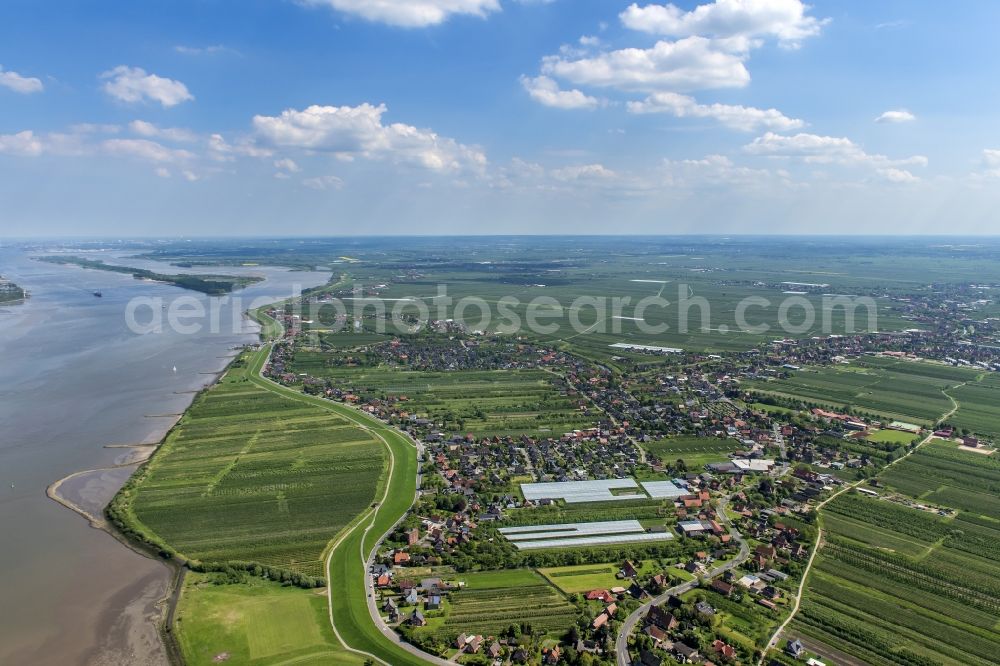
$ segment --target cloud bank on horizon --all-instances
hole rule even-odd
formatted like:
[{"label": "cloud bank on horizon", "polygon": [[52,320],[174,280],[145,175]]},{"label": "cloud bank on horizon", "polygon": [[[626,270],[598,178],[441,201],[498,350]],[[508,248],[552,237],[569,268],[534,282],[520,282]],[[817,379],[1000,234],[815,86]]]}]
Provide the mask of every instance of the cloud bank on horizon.
[{"label": "cloud bank on horizon", "polygon": [[[918,48],[925,29],[945,35],[935,16],[907,5],[908,16],[889,15],[868,3],[804,3],[800,0],[708,0],[681,4],[549,0],[303,0],[263,9],[226,28],[225,12],[255,12],[237,5],[220,7],[214,30],[172,25],[152,13],[129,26],[130,41],[120,49],[66,37],[73,19],[108,30],[107,17],[65,16],[64,39],[36,45],[0,26],[0,111],[0,162],[11,176],[0,181],[8,234],[127,231],[205,233],[286,231],[294,223],[302,233],[443,232],[805,232],[1000,231],[990,218],[1000,191],[1000,137],[994,132],[998,94],[982,85],[995,74],[993,62],[957,52],[945,96],[930,90]],[[1000,10],[984,1],[965,16],[949,18],[975,32]],[[24,9],[22,36],[54,17]],[[183,1],[174,8],[179,17],[201,6]]]}]

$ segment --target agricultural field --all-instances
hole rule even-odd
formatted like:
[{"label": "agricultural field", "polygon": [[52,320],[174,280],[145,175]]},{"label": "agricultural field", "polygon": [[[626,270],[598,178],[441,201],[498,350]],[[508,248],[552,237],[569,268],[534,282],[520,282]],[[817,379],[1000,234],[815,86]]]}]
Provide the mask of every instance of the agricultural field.
[{"label": "agricultural field", "polygon": [[575,429],[593,427],[594,420],[583,415],[575,401],[566,396],[556,383],[558,379],[551,374],[537,369],[505,370],[460,370],[444,372],[410,370],[387,367],[350,367],[329,365],[329,354],[298,350],[291,371],[295,373],[307,373],[313,377],[331,380],[334,384],[358,393],[406,398],[410,412],[421,418],[426,418],[445,427],[482,436],[490,436],[495,434],[557,436]]},{"label": "agricultural field", "polygon": [[914,442],[919,441],[920,437],[912,433],[904,431],[896,430],[883,429],[871,433],[866,437],[867,441],[882,444],[892,444],[904,446]]},{"label": "agricultural field", "polygon": [[463,590],[482,590],[537,585],[539,581],[536,573],[530,569],[524,568],[520,569],[508,569],[465,573],[455,576],[464,585]]},{"label": "agricultural field", "polygon": [[998,599],[995,580],[984,572],[967,570],[962,576],[935,563],[861,546],[833,536],[817,557],[800,612],[792,628],[874,664],[990,664],[1000,648],[1000,633],[997,626]]},{"label": "agricultural field", "polygon": [[238,361],[222,381],[198,398],[152,459],[131,482],[123,495],[136,528],[150,540],[187,558],[209,564],[245,561],[318,578],[323,577],[321,555],[331,539],[371,503],[385,464],[384,448],[371,435],[331,412],[287,399],[247,381],[246,363]]},{"label": "agricultural field", "polygon": [[656,457],[665,463],[673,463],[678,460],[683,460],[686,466],[692,470],[699,470],[709,463],[722,462],[728,459],[728,454],[740,448],[739,444],[736,440],[711,437],[683,436],[676,436],[655,441],[641,443],[642,448],[648,453]]},{"label": "agricultural field", "polygon": [[311,396],[271,383],[257,375],[264,361],[264,354],[257,354],[251,365],[250,381],[297,404],[316,407],[325,413],[332,412],[352,422],[362,425],[374,436],[380,438],[391,455],[393,463],[389,468],[389,474],[379,486],[379,500],[357,518],[336,542],[330,554],[327,580],[332,581],[337,594],[332,594],[332,615],[334,624],[345,644],[354,649],[377,655],[379,659],[397,666],[419,666],[423,661],[389,641],[373,623],[368,611],[365,576],[357,574],[363,569],[366,555],[372,551],[381,535],[390,529],[410,506],[414,498],[417,467],[416,450],[411,441],[395,429],[363,413],[342,405]]},{"label": "agricultural field", "polygon": [[889,529],[881,528],[843,514],[831,511],[824,514],[823,523],[832,533],[837,534],[847,539],[860,542],[885,551],[899,553],[915,557],[924,557],[932,551],[936,541],[923,541],[901,532]]},{"label": "agricultural field", "polygon": [[621,567],[615,564],[586,564],[561,567],[555,567],[539,569],[540,574],[565,593],[569,594],[585,592],[596,589],[607,589],[623,584],[616,576]]},{"label": "agricultural field", "polygon": [[[735,313],[740,300],[749,297],[765,297],[777,302],[783,297],[781,287],[720,284],[719,280],[776,278],[763,264],[743,272],[719,257],[710,258],[711,269],[705,266],[703,257],[672,256],[672,260],[653,266],[635,259],[631,251],[592,263],[584,257],[567,261],[553,261],[550,255],[531,262],[533,270],[527,271],[500,265],[479,266],[463,262],[451,266],[441,260],[426,266],[420,281],[388,280],[390,287],[379,292],[388,310],[402,299],[419,299],[429,303],[437,285],[446,285],[448,294],[456,303],[465,297],[477,297],[494,308],[491,319],[485,321],[478,308],[446,308],[442,316],[455,319],[475,330],[496,330],[516,317],[523,323],[528,317],[528,303],[538,296],[548,300],[533,310],[539,321],[552,331],[531,333],[533,340],[571,343],[579,354],[604,362],[614,356],[643,356],[608,347],[619,342],[683,348],[692,351],[741,351],[782,336],[776,307],[760,309],[750,323],[770,327],[762,333],[738,331]],[[846,322],[842,308],[827,306],[819,294],[804,295],[817,312],[815,325],[801,335],[844,331]],[[900,330],[914,326],[894,313],[886,300],[876,299],[882,307],[877,317],[880,330]],[[631,299],[620,312],[573,302],[582,295],[610,302],[611,298]],[[670,307],[649,307],[638,314],[634,308],[641,299],[659,294],[678,306]],[[509,316],[501,317],[495,307],[501,298],[516,298],[519,302],[508,305]],[[712,305],[704,310],[697,303],[687,309],[679,304],[687,300],[707,299]],[[864,330],[867,325],[866,312],[862,307],[855,322],[855,330]],[[647,324],[660,330],[644,329],[632,318],[640,314]]]},{"label": "agricultural field", "polygon": [[903,493],[931,502],[943,504],[957,509],[1000,519],[1000,458],[996,454],[990,455],[961,451],[953,442],[933,441],[885,472],[880,478],[889,486]]},{"label": "agricultural field", "polygon": [[498,635],[514,624],[530,623],[533,633],[564,632],[575,623],[578,611],[563,595],[537,574],[527,569],[512,573],[490,572],[463,575],[467,587],[451,594],[448,611],[443,620],[416,632],[443,640],[449,640],[461,633]]},{"label": "agricultural field", "polygon": [[748,386],[761,393],[795,402],[840,410],[847,410],[885,420],[900,420],[927,426],[934,425],[955,406],[948,394],[966,381],[975,381],[977,374],[973,371],[941,365],[871,358],[850,366],[830,366],[811,368],[796,371],[787,378],[753,382]]},{"label": "agricultural field", "polygon": [[765,403],[756,402],[749,405],[752,409],[761,411],[769,414],[790,416],[798,414],[799,410],[767,404]]},{"label": "agricultural field", "polygon": [[362,665],[365,659],[343,649],[336,640],[328,619],[325,592],[321,590],[305,590],[255,578],[234,584],[215,584],[212,579],[219,574],[188,573],[176,612],[174,630],[186,664],[197,666],[225,663],[259,665],[281,664],[293,660],[297,664],[316,665],[333,663]]},{"label": "agricultural field", "polygon": [[[844,438],[822,435],[816,438],[817,445],[827,447],[847,453],[855,457],[866,456],[886,464],[891,458],[895,458],[904,454],[906,450],[906,444],[901,442],[885,441],[877,441],[871,438]],[[913,435],[907,433],[907,442],[913,439]],[[840,471],[846,473],[854,472],[849,468]],[[885,439],[896,439],[895,436]],[[845,478],[855,478],[851,476]]]},{"label": "agricultural field", "polygon": [[[324,333],[320,335],[321,345],[338,351],[358,349],[368,345],[384,342],[390,339],[388,336],[375,333],[347,331],[343,331],[335,333]],[[308,356],[303,358],[303,363],[312,363],[315,367],[318,361],[322,362],[322,356],[316,353],[315,358],[308,360]],[[307,323],[305,328],[311,328]]]},{"label": "agricultural field", "polygon": [[1000,374],[991,373],[984,376],[979,382],[966,384],[955,389],[950,393],[960,405],[956,414],[948,419],[949,423],[997,442],[1000,442],[1000,385]]},{"label": "agricultural field", "polygon": [[[625,585],[629,582],[616,577],[621,568],[620,563],[602,563],[543,568],[537,571],[554,585],[567,594],[581,593],[597,589],[607,589]],[[643,560],[635,563],[640,577],[660,572],[663,568],[658,560]],[[679,577],[685,577],[688,573],[681,569],[671,569],[671,572]]]},{"label": "agricultural field", "polygon": [[842,495],[827,505],[821,517],[829,535],[815,562],[801,609],[791,628],[872,664],[942,664],[948,666],[993,664],[1000,648],[1000,587],[995,574],[1000,562],[1000,506],[995,497],[1000,485],[1000,465],[994,457],[959,451],[951,442],[932,441],[879,476],[891,488],[932,503],[963,510],[951,517],[850,493]]},{"label": "agricultural field", "polygon": [[[833,246],[825,242],[822,252],[812,253],[800,244],[790,245],[776,240],[765,244],[753,241],[718,243],[712,240],[648,238],[641,240],[605,237],[598,241],[575,239],[573,245],[556,239],[510,238],[499,244],[494,240],[451,239],[447,256],[433,243],[408,239],[405,247],[391,240],[352,241],[350,260],[343,258],[345,248],[333,242],[317,241],[309,249],[262,247],[241,249],[200,247],[194,254],[190,247],[160,248],[144,256],[193,265],[286,265],[298,268],[324,266],[336,271],[349,268],[357,286],[388,285],[377,292],[384,299],[419,299],[429,306],[434,317],[459,319],[473,328],[495,329],[507,322],[496,310],[499,299],[510,296],[520,301],[510,309],[522,322],[526,320],[527,302],[538,295],[552,300],[539,321],[556,326],[553,333],[529,333],[533,339],[564,343],[585,357],[611,363],[614,356],[653,358],[609,348],[610,343],[622,342],[677,347],[694,351],[740,351],[786,335],[778,329],[777,307],[755,309],[750,323],[770,325],[772,330],[761,334],[736,332],[735,310],[740,300],[749,296],[764,297],[776,304],[784,297],[781,281],[828,282],[835,293],[909,294],[926,286],[928,279],[953,284],[960,280],[984,280],[998,272],[990,259],[955,258],[935,251],[929,261],[927,248],[911,247],[888,256],[884,247]],[[706,299],[712,304],[704,319],[699,304],[690,308],[687,326],[682,325],[681,307],[648,307],[643,315],[648,324],[670,326],[661,332],[642,331],[632,319],[637,301],[658,294],[676,305],[686,298]],[[798,336],[806,337],[826,332],[842,332],[846,321],[841,308],[824,307],[820,293],[805,294],[817,312],[816,324]],[[892,301],[876,297],[879,331],[892,331],[915,327]],[[582,295],[598,299],[631,298],[618,319],[587,306],[572,307],[573,300]],[[460,311],[456,304],[465,296],[479,297],[493,309],[492,321],[484,323],[476,306]],[[453,302],[441,312],[431,298],[444,285]],[[866,311],[860,309],[856,329],[867,328]],[[385,300],[387,310],[400,301]],[[917,265],[934,269],[915,271]]]}]

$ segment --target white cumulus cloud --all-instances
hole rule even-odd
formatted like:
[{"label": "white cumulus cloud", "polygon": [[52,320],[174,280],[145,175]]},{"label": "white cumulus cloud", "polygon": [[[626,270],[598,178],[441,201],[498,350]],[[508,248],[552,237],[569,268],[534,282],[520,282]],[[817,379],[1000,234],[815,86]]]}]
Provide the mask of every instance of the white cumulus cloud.
[{"label": "white cumulus cloud", "polygon": [[488,13],[501,10],[499,0],[301,0],[308,5],[329,7],[341,12],[359,17],[369,21],[383,23],[399,27],[412,28],[425,27],[442,23],[453,15],[470,15],[484,18]]},{"label": "white cumulus cloud", "polygon": [[44,87],[40,79],[33,77],[25,77],[16,72],[4,69],[0,65],[0,87],[4,87],[21,94],[29,94],[43,91]]},{"label": "white cumulus cloud", "polygon": [[188,168],[198,160],[198,155],[188,150],[169,147],[148,138],[113,138],[101,139],[99,135],[108,133],[84,125],[69,132],[55,132],[40,134],[27,130],[14,134],[0,135],[0,153],[26,157],[37,157],[43,155],[52,155],[78,157],[85,156],[105,156],[137,159],[157,165],[156,175],[168,178],[171,174],[166,165],[174,165],[185,168],[181,174],[190,180]]},{"label": "white cumulus cloud", "polygon": [[891,159],[883,155],[867,153],[858,145],[846,137],[834,137],[803,133],[792,135],[781,135],[769,131],[743,148],[749,154],[773,157],[798,158],[807,163],[854,165],[868,165],[880,167],[911,165],[916,166],[926,166],[928,162],[927,158],[919,155],[901,159]]},{"label": "white cumulus cloud", "polygon": [[885,111],[875,119],[875,122],[880,123],[901,123],[914,121],[917,117],[909,111],[900,109],[902,110],[893,110]]},{"label": "white cumulus cloud", "polygon": [[996,167],[1000,167],[1000,149],[983,149],[983,161],[986,166]]},{"label": "white cumulus cloud", "polygon": [[197,135],[190,130],[181,128],[161,128],[149,122],[141,120],[134,120],[129,125],[130,130],[136,134],[148,138],[157,138],[173,142],[192,142],[197,140]]},{"label": "white cumulus cloud", "polygon": [[564,109],[586,109],[598,107],[601,102],[596,98],[585,94],[578,89],[566,90],[561,90],[556,81],[546,76],[540,76],[533,78],[522,76],[520,80],[522,85],[532,98],[546,106]]},{"label": "white cumulus cloud", "polygon": [[294,173],[301,171],[301,169],[296,162],[289,158],[277,159],[273,164],[276,168],[288,171]]},{"label": "white cumulus cloud", "polygon": [[716,0],[711,3],[700,5],[687,12],[673,4],[640,6],[634,3],[620,14],[623,24],[632,29],[650,33],[675,37],[684,37],[697,35],[718,38],[732,38],[755,39],[774,37],[784,47],[795,48],[806,38],[818,35],[827,20],[805,15],[808,7],[799,0]]},{"label": "white cumulus cloud", "polygon": [[613,171],[600,164],[594,163],[595,164],[578,165],[574,165],[552,170],[550,175],[557,180],[565,182],[583,180],[604,180],[616,178],[617,174]]},{"label": "white cumulus cloud", "polygon": [[121,65],[101,74],[100,78],[105,81],[103,88],[106,93],[123,102],[132,103],[147,101],[159,102],[163,107],[172,107],[194,98],[182,82],[148,73],[141,68]]},{"label": "white cumulus cloud", "polygon": [[344,184],[343,180],[336,176],[330,175],[322,176],[305,179],[302,181],[305,186],[311,189],[320,190],[338,190],[342,188]]},{"label": "white cumulus cloud", "polygon": [[723,155],[713,154],[699,159],[669,160],[664,159],[658,172],[666,186],[677,189],[705,189],[738,186],[742,188],[756,188],[768,184],[777,184],[790,185],[789,174],[781,170],[773,172],[766,169],[753,168],[734,164],[731,159]]},{"label": "white cumulus cloud", "polygon": [[85,136],[78,132],[53,132],[42,134],[38,134],[31,130],[26,130],[11,134],[0,134],[0,154],[6,154],[25,157],[36,157],[44,154],[73,156],[89,153],[89,147],[85,140]]},{"label": "white cumulus cloud", "polygon": [[232,162],[238,157],[254,157],[259,158],[272,156],[273,151],[267,148],[258,146],[248,139],[243,139],[234,144],[229,142],[220,134],[214,133],[208,138],[208,154],[211,159],[218,162]]},{"label": "white cumulus cloud", "polygon": [[555,55],[544,57],[541,70],[547,75],[559,77],[579,85],[616,88],[621,90],[649,92],[743,87],[749,83],[750,75],[744,64],[746,53],[727,48],[712,40],[697,35],[674,41],[660,41],[650,48],[627,48],[605,52],[589,57],[570,59]]},{"label": "white cumulus cloud", "polygon": [[173,163],[193,159],[194,155],[190,152],[185,150],[169,148],[149,139],[110,139],[102,142],[101,146],[105,152],[112,155],[132,157],[156,163]]},{"label": "white cumulus cloud", "polygon": [[13,134],[0,134],[0,154],[6,154],[22,156],[37,156],[42,154],[45,150],[45,146],[41,138],[35,135],[30,129]]},{"label": "white cumulus cloud", "polygon": [[400,123],[384,124],[381,116],[388,110],[384,104],[376,106],[364,103],[358,106],[311,106],[303,110],[287,109],[278,116],[255,115],[253,123],[258,138],[267,145],[279,148],[327,152],[345,160],[351,160],[359,157],[369,159],[389,159],[402,163],[414,164],[436,171],[482,170],[487,164],[486,157],[479,149],[465,145],[429,130]]},{"label": "white cumulus cloud", "polygon": [[920,179],[907,170],[896,168],[885,168],[883,169],[878,169],[877,173],[890,182],[901,184],[918,182]]},{"label": "white cumulus cloud", "polygon": [[643,101],[632,101],[627,103],[628,111],[635,114],[666,113],[679,117],[712,118],[731,128],[744,131],[767,129],[786,131],[802,127],[805,123],[799,119],[789,118],[777,110],[716,103],[710,104],[700,104],[691,96],[670,92],[660,92],[649,96]]}]

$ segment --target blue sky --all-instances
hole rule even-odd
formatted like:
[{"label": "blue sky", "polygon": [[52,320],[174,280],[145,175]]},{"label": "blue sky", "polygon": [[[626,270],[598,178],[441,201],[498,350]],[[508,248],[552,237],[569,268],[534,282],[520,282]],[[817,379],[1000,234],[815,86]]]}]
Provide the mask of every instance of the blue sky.
[{"label": "blue sky", "polygon": [[578,0],[275,0],[172,2],[33,2],[7,1],[0,27],[0,236],[105,235],[459,233],[999,233],[1000,189],[1000,71],[993,32],[1000,21],[1000,3],[971,1],[952,8],[929,2],[800,2],[796,0],[723,0],[669,4]]}]

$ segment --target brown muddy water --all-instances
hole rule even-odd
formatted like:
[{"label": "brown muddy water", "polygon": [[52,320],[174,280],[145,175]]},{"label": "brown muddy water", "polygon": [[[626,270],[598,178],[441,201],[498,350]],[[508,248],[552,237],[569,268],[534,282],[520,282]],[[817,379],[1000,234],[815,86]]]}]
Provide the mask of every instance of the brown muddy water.
[{"label": "brown muddy water", "polygon": [[[164,305],[179,297],[209,298],[170,286],[134,280],[129,276],[35,262],[17,248],[0,248],[0,272],[30,291],[33,297],[22,305],[0,307],[0,664],[161,665],[167,661],[157,630],[171,575],[166,565],[134,552],[78,514],[46,496],[46,489],[55,482],[80,471],[96,470],[64,480],[57,494],[83,512],[99,518],[106,503],[149,449],[119,446],[157,442],[190,402],[195,391],[215,379],[209,372],[223,370],[233,347],[256,340],[256,328],[250,324],[231,325],[255,298],[277,300],[290,296],[296,284],[304,288],[324,283],[329,274],[256,267],[235,271],[261,275],[268,279],[236,294],[244,300],[222,304],[221,331],[186,334],[175,332],[136,334],[128,329],[124,315],[126,304],[134,297],[162,298]],[[160,272],[177,272],[161,264]]]}]

